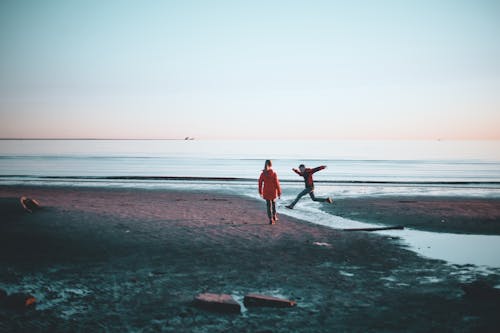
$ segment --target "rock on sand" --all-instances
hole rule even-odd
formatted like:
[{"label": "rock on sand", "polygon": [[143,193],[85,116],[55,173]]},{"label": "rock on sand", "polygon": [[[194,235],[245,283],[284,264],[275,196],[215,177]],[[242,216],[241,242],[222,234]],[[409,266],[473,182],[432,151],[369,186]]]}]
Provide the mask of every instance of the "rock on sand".
[{"label": "rock on sand", "polygon": [[222,294],[204,293],[196,296],[194,302],[196,306],[207,310],[226,313],[240,313],[241,309],[240,304],[235,301],[232,296],[227,294]]}]

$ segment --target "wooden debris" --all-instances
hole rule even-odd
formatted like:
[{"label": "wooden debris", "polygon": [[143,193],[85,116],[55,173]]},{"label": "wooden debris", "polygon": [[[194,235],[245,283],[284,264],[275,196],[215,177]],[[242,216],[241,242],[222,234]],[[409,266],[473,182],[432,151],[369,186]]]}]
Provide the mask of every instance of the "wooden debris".
[{"label": "wooden debris", "polygon": [[281,308],[292,307],[296,306],[296,302],[294,301],[270,296],[258,294],[249,294],[244,297],[244,305],[247,307],[253,306],[266,307],[277,307]]},{"label": "wooden debris", "polygon": [[200,308],[211,311],[226,313],[241,313],[241,308],[240,304],[235,301],[232,296],[227,294],[222,294],[204,293],[196,296],[194,301],[194,305]]},{"label": "wooden debris", "polygon": [[404,226],[391,226],[389,227],[382,227],[364,228],[353,228],[341,229],[344,231],[373,231],[392,230],[403,230],[404,228]]},{"label": "wooden debris", "polygon": [[40,204],[37,200],[22,196],[20,199],[21,204],[24,209],[30,213],[32,213],[37,210],[41,209],[41,205]]}]

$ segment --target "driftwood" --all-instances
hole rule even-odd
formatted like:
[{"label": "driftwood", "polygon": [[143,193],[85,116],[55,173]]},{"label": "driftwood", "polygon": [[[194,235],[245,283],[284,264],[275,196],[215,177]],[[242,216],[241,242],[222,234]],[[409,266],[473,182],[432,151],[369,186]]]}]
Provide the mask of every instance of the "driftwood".
[{"label": "driftwood", "polygon": [[200,308],[211,311],[226,313],[241,313],[241,308],[240,304],[235,301],[231,295],[225,294],[220,294],[204,293],[196,296],[194,301],[194,305]]},{"label": "driftwood", "polygon": [[372,231],[391,230],[403,230],[404,228],[404,226],[391,226],[389,227],[381,227],[363,228],[353,228],[341,229],[344,231]]},{"label": "driftwood", "polygon": [[297,304],[295,301],[284,299],[279,298],[270,296],[257,294],[249,294],[244,297],[244,305],[247,307],[253,306],[268,307],[277,307],[282,308],[289,307],[293,307]]}]

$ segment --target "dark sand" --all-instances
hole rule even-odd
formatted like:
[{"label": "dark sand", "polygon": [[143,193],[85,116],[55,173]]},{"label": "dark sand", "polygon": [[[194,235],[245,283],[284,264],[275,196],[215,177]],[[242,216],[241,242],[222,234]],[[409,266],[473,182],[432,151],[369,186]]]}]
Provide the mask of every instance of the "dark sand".
[{"label": "dark sand", "polygon": [[[0,289],[32,292],[39,300],[37,310],[17,314],[0,309],[0,331],[13,332],[264,332],[482,332],[495,331],[500,324],[498,300],[479,301],[465,297],[460,283],[480,278],[494,285],[500,284],[499,272],[486,275],[478,272],[474,266],[457,266],[422,258],[400,246],[397,241],[388,237],[364,232],[345,233],[282,216],[277,226],[268,226],[263,202],[228,195],[149,190],[29,187],[4,187],[0,188]],[[195,295],[202,292],[230,293],[240,300],[247,293],[278,295],[298,301],[298,306],[290,309],[266,309],[252,308],[240,315],[221,315],[194,308],[191,303]],[[22,194],[38,199],[45,209],[33,214],[25,213],[18,206],[17,200]],[[330,246],[318,246],[315,242],[328,243]]]},{"label": "dark sand", "polygon": [[500,235],[500,198],[458,198],[420,197],[396,197],[344,198],[336,200],[335,206],[325,206],[324,209],[332,212],[336,215],[359,221],[390,225],[401,225],[415,229],[441,232],[494,235]]}]

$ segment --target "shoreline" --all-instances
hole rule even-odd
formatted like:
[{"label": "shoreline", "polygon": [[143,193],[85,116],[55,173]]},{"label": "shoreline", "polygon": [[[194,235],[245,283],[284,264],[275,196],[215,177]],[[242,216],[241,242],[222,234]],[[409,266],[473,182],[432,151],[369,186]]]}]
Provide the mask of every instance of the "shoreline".
[{"label": "shoreline", "polygon": [[[254,183],[258,181],[258,178],[232,177],[208,176],[171,176],[147,175],[139,176],[135,175],[95,176],[90,175],[84,176],[56,176],[52,175],[39,176],[16,174],[6,174],[0,175],[0,179],[17,178],[39,180],[57,180],[61,179],[76,180],[161,180],[166,181],[173,180],[196,181],[212,181],[241,182],[250,182]],[[421,186],[425,185],[429,186],[464,185],[500,185],[500,181],[487,180],[479,181],[461,181],[455,180],[433,181],[402,181],[394,180],[390,181],[374,180],[315,180],[315,184],[344,185],[410,185]],[[295,183],[302,184],[303,180],[283,178],[282,182],[287,183]],[[22,185],[6,185],[9,186],[24,186]]]},{"label": "shoreline", "polygon": [[[277,226],[268,226],[263,202],[233,195],[207,192],[160,190],[8,186],[0,186],[0,206],[4,220],[0,226],[0,258],[4,264],[0,269],[0,287],[11,292],[26,289],[40,299],[38,309],[20,319],[0,312],[0,328],[19,330],[23,328],[51,329],[55,332],[73,330],[96,330],[125,331],[129,330],[162,331],[196,330],[207,331],[232,331],[315,332],[336,330],[361,331],[373,330],[413,332],[459,328],[465,331],[487,330],[498,326],[497,304],[473,302],[464,298],[460,284],[482,278],[494,285],[500,284],[499,273],[478,273],[474,266],[449,265],[441,261],[422,258],[401,246],[390,236],[365,233],[347,233],[281,215]],[[239,297],[251,292],[279,295],[298,301],[297,308],[284,310],[252,309],[234,318],[206,312],[191,307],[192,297],[201,292],[229,293]],[[13,201],[22,195],[30,196],[40,201],[44,209],[31,215],[15,208]]]},{"label": "shoreline", "polygon": [[341,198],[335,201],[334,207],[325,207],[325,211],[330,212],[338,216],[363,222],[388,225],[389,226],[402,225],[408,228],[424,231],[484,235],[500,235],[500,198],[455,197],[443,196],[438,197],[432,196],[413,196],[360,197],[356,198]]}]

